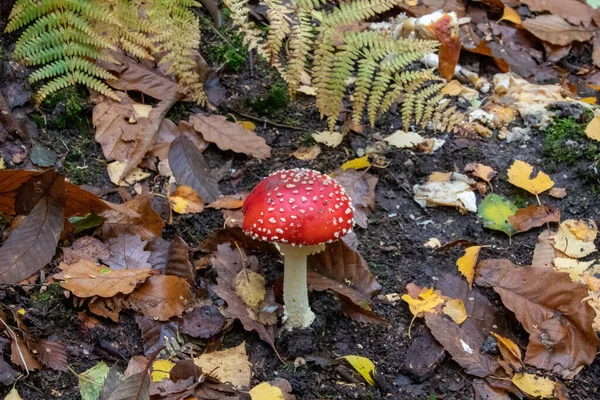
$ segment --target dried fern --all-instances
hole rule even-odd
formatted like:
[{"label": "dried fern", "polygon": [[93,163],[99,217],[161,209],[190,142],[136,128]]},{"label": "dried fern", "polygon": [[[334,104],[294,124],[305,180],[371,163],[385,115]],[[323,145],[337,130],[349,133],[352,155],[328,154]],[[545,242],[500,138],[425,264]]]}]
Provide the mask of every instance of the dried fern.
[{"label": "dried fern", "polygon": [[394,0],[356,0],[341,4],[333,9],[323,10],[319,0],[299,0],[295,3],[279,0],[268,0],[269,33],[265,36],[248,20],[247,0],[225,0],[225,4],[231,9],[233,22],[245,36],[246,43],[257,49],[259,54],[277,68],[288,85],[290,96],[294,98],[302,75],[308,70],[307,66],[312,57],[312,67],[310,71],[317,94],[316,103],[322,117],[327,117],[330,129],[334,128],[348,92],[352,92],[353,102],[352,120],[358,124],[366,113],[371,124],[397,100],[402,99],[402,109],[403,122],[407,130],[412,122],[424,126],[433,121],[435,126],[450,129],[461,120],[460,115],[453,114],[439,91],[443,85],[431,70],[415,69],[414,64],[427,54],[436,51],[438,42],[414,39],[394,39],[381,32],[370,31],[352,32],[354,25],[391,9],[398,3]]}]

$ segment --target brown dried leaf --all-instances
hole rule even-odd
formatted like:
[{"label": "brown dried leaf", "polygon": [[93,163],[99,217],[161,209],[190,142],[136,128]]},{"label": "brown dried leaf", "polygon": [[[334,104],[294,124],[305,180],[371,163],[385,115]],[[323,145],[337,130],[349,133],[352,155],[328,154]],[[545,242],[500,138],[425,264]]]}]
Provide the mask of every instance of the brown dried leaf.
[{"label": "brown dried leaf", "polygon": [[474,379],[472,383],[475,392],[475,396],[476,400],[510,400],[511,398],[508,393],[504,390],[497,388],[492,387],[486,380],[482,379]]},{"label": "brown dried leaf", "polygon": [[150,396],[159,396],[160,399],[165,400],[174,400],[185,399],[194,394],[194,389],[199,383],[195,378],[191,377],[176,383],[169,379],[164,379],[160,382],[151,381],[149,392]]},{"label": "brown dried leaf", "polygon": [[567,196],[567,192],[566,188],[559,188],[553,187],[548,193],[550,196],[561,199]]},{"label": "brown dried leaf", "polygon": [[147,369],[146,370],[130,376],[123,381],[108,398],[107,400],[149,400],[150,375],[149,375]]},{"label": "brown dried leaf", "polygon": [[595,315],[594,310],[583,300],[588,294],[586,285],[578,283],[572,283],[567,273],[560,273],[546,267],[519,267],[504,259],[493,259],[480,262],[478,266],[479,275],[476,280],[477,285],[492,286],[508,309],[514,312],[516,317],[530,335],[530,339],[524,362],[538,368],[548,370],[567,379],[572,379],[584,366],[593,362],[599,341],[592,327]]},{"label": "brown dried leaf", "polygon": [[218,199],[221,194],[218,187],[217,179],[212,175],[209,167],[200,151],[187,136],[180,136],[172,142],[169,150],[168,157],[170,166],[179,185],[184,185],[192,187],[202,199],[208,202],[212,202]]},{"label": "brown dried leaf", "polygon": [[123,204],[126,209],[137,212],[137,216],[132,216],[114,209],[109,210],[101,214],[106,220],[103,225],[103,234],[105,238],[116,237],[122,234],[140,235],[143,240],[151,240],[155,237],[161,236],[164,223],[159,214],[152,209],[150,198],[146,196],[139,196]]},{"label": "brown dried leaf", "polygon": [[550,208],[552,207],[541,205],[533,205],[522,209],[518,209],[514,215],[508,217],[509,222],[511,223],[518,232],[525,232],[533,228],[542,226],[551,222],[560,222],[560,210]]},{"label": "brown dried leaf", "polygon": [[217,251],[218,245],[225,243],[237,243],[242,247],[249,250],[264,252],[266,253],[279,254],[279,252],[275,246],[269,242],[254,240],[249,236],[244,233],[241,227],[233,227],[229,228],[214,229],[205,239],[200,245],[200,250],[208,253]]},{"label": "brown dried leaf", "polygon": [[110,253],[110,257],[101,258],[102,261],[112,269],[116,271],[124,269],[133,270],[152,268],[148,261],[151,253],[144,250],[148,242],[141,239],[141,235],[122,234],[117,237],[108,239],[108,244]]},{"label": "brown dried leaf", "polygon": [[88,301],[88,307],[90,312],[103,317],[108,318],[117,323],[119,322],[119,314],[122,309],[126,308],[125,299],[125,295],[120,295],[120,294],[110,298],[94,297]]},{"label": "brown dried leaf", "polygon": [[359,322],[388,327],[392,326],[387,320],[376,314],[372,311],[370,309],[366,309],[357,305],[351,300],[348,297],[338,294],[341,304],[341,312],[345,315],[354,320]]},{"label": "brown dried leaf", "polygon": [[260,159],[265,159],[271,157],[271,148],[266,144],[266,140],[255,133],[244,128],[240,125],[229,121],[223,116],[215,115],[195,114],[190,117],[190,121],[196,130],[201,133],[204,139],[209,142],[214,143],[222,150],[231,150],[238,153],[242,153]]},{"label": "brown dried leaf", "polygon": [[131,306],[145,316],[162,321],[165,321],[175,316],[180,316],[189,305],[191,298],[190,286],[185,279],[174,276],[155,275],[148,278],[145,283],[133,292],[127,299]]},{"label": "brown dried leaf", "polygon": [[568,257],[566,254],[554,248],[554,241],[553,239],[555,234],[545,229],[538,237],[536,245],[534,249],[533,258],[531,264],[534,267],[544,267],[553,268],[553,262],[556,257],[564,258]]},{"label": "brown dried leaf", "polygon": [[[64,225],[64,210],[65,200],[64,177],[54,175],[49,185],[31,211],[9,237],[0,248],[0,283],[15,284],[27,278],[41,269],[53,259],[61,232]],[[41,175],[44,175],[54,172],[50,171]]]},{"label": "brown dried leaf", "polygon": [[61,371],[67,371],[67,354],[65,346],[61,342],[57,340],[41,339],[36,343],[35,348],[37,355],[37,359],[46,366],[54,370]]},{"label": "brown dried leaf", "polygon": [[310,287],[318,291],[331,290],[345,296],[360,307],[371,310],[369,304],[372,297],[378,293],[382,287],[376,280],[374,276],[370,271],[366,262],[358,252],[352,249],[342,240],[327,244],[324,251],[309,256],[307,262],[307,282]]},{"label": "brown dried leaf", "polygon": [[206,206],[209,208],[213,208],[218,210],[223,209],[228,209],[230,210],[242,208],[244,201],[247,196],[247,192],[242,194],[230,195],[225,195],[220,197],[215,201]]},{"label": "brown dried leaf", "polygon": [[217,245],[217,251],[211,259],[211,264],[218,274],[217,281],[217,285],[213,286],[214,292],[220,297],[227,302],[228,307],[226,311],[228,315],[240,320],[246,330],[250,331],[255,330],[261,338],[272,346],[274,346],[274,329],[277,322],[277,318],[275,313],[277,309],[277,305],[275,304],[273,292],[271,288],[265,288],[265,297],[260,306],[255,308],[247,306],[244,302],[235,292],[235,280],[237,275],[248,265],[257,272],[257,262],[255,258],[248,258],[242,250],[235,249],[228,243]]},{"label": "brown dried leaf", "polygon": [[110,252],[107,244],[103,243],[99,240],[91,236],[85,236],[78,239],[68,248],[62,248],[64,260],[65,264],[72,264],[82,259],[89,260],[95,262],[101,259],[105,259],[110,257]]},{"label": "brown dried leaf", "polygon": [[577,25],[584,24],[582,25],[587,26],[591,23],[593,9],[588,4],[574,0],[549,1],[545,0],[520,0],[520,2],[528,6],[530,10],[535,12],[546,11],[552,14],[556,15],[565,19],[570,23]]},{"label": "brown dried leaf", "polygon": [[524,20],[523,25],[529,32],[540,39],[555,45],[565,46],[575,41],[582,42],[586,42],[594,36],[594,30],[572,25],[557,15],[540,15],[536,17]]},{"label": "brown dried leaf", "polygon": [[180,320],[181,332],[195,338],[208,339],[219,333],[222,329],[225,323],[225,319],[216,306],[199,306],[192,311],[185,313]]},{"label": "brown dried leaf", "polygon": [[495,360],[488,355],[480,353],[480,348],[470,335],[465,332],[460,326],[438,314],[432,313],[425,313],[425,322],[432,334],[437,340],[459,365],[464,368],[466,373],[482,378],[490,375],[494,375],[499,366]]},{"label": "brown dried leaf", "polygon": [[156,238],[149,244],[148,249],[151,253],[149,261],[153,269],[165,275],[171,275],[183,278],[192,286],[194,282],[194,276],[193,269],[188,256],[189,247],[184,240],[177,236],[169,243],[160,238]]},{"label": "brown dried leaf", "polygon": [[40,174],[38,171],[15,170],[0,170],[0,213],[8,215],[15,215],[15,198],[20,187],[26,182],[34,176]]},{"label": "brown dried leaf", "polygon": [[495,177],[497,173],[490,167],[483,164],[477,163],[470,163],[465,166],[464,171],[467,172],[471,172],[477,177],[489,183],[491,179]]},{"label": "brown dried leaf", "polygon": [[60,267],[63,271],[54,277],[58,280],[63,280],[61,286],[70,291],[77,297],[86,298],[95,296],[106,297],[113,297],[119,293],[128,294],[134,291],[136,287],[147,279],[154,272],[150,269],[138,269],[132,270],[126,269],[114,270],[85,259],[81,259],[75,263],[70,265],[61,262]]},{"label": "brown dried leaf", "polygon": [[189,186],[181,185],[174,192],[169,195],[169,202],[173,211],[179,214],[186,214],[201,213],[204,209],[204,201],[198,195],[194,189]]},{"label": "brown dried leaf", "polygon": [[69,182],[65,182],[66,201],[65,210],[65,217],[68,218],[72,216],[84,216],[90,213],[99,214],[104,211],[110,209],[109,205],[95,195]]},{"label": "brown dried leaf", "polygon": [[357,225],[365,229],[368,227],[368,217],[375,208],[375,188],[378,181],[378,177],[365,172],[361,172],[351,169],[344,170],[339,167],[333,174],[336,181],[344,188],[351,199],[355,209],[354,216]]},{"label": "brown dried leaf", "polygon": [[144,348],[144,354],[148,357],[156,352],[159,348],[164,347],[167,354],[172,355],[176,353],[181,347],[178,341],[179,324],[175,321],[164,321],[166,322],[155,321],[149,318],[138,315],[135,318],[142,335],[142,340]]},{"label": "brown dried leaf", "polygon": [[23,339],[15,334],[15,336],[11,335],[11,361],[26,371],[32,371],[37,370],[42,368],[42,366],[34,356]]}]

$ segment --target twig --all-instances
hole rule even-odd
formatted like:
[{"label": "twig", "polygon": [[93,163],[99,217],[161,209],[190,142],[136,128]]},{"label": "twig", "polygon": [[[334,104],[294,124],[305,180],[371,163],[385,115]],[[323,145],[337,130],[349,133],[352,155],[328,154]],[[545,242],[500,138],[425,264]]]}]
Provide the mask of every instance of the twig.
[{"label": "twig", "polygon": [[309,132],[310,130],[305,128],[297,127],[289,125],[277,123],[270,121],[265,118],[261,118],[246,114],[236,110],[228,108],[229,111],[231,112],[252,120],[265,123],[276,127],[281,128],[300,131]]}]

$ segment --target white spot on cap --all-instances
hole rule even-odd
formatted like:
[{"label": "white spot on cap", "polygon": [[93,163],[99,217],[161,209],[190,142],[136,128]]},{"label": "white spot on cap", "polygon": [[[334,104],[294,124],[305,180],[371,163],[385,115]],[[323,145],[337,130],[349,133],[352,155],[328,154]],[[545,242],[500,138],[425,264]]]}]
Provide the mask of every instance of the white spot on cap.
[{"label": "white spot on cap", "polygon": [[352,212],[351,208],[348,207],[345,211],[345,214],[348,215]]},{"label": "white spot on cap", "polygon": [[307,198],[303,196],[302,198],[301,196],[301,200],[303,203],[307,202]]},{"label": "white spot on cap", "polygon": [[287,222],[286,221],[286,219],[284,218],[280,218],[280,221],[283,223]]},{"label": "white spot on cap", "polygon": [[277,233],[282,234],[284,233],[282,229],[278,228],[276,230]]},{"label": "white spot on cap", "polygon": [[272,217],[269,219],[270,224],[271,223],[274,224],[276,223],[276,219]]}]

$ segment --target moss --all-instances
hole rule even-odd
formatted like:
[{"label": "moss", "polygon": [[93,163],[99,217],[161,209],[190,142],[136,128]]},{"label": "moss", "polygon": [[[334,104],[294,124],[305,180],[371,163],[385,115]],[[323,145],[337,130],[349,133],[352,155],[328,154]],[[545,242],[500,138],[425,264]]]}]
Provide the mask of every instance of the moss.
[{"label": "moss", "polygon": [[37,125],[51,129],[56,129],[75,128],[79,130],[88,128],[88,123],[86,109],[90,106],[89,93],[84,88],[71,86],[54,93],[47,97],[42,103],[40,107],[44,111],[48,110],[50,114],[45,118],[38,115],[33,117]]},{"label": "moss", "polygon": [[174,105],[169,111],[165,117],[169,119],[177,125],[181,120],[187,120],[188,116],[191,113],[188,109],[186,103],[180,102]]},{"label": "moss", "polygon": [[528,204],[530,203],[528,198],[527,198],[523,195],[517,195],[511,198],[511,199],[514,204],[519,208],[525,208],[530,205]]},{"label": "moss", "polygon": [[64,166],[64,170],[70,181],[77,185],[86,184],[91,184],[97,180],[96,177],[106,174],[106,165],[97,157],[90,157],[91,154],[98,154],[99,150],[91,131],[87,130],[79,133],[76,137],[72,137],[66,138],[65,144],[68,148],[68,152],[65,158]]},{"label": "moss", "polygon": [[53,283],[47,287],[45,291],[41,293],[38,291],[34,293],[29,297],[32,302],[31,306],[37,308],[43,309],[57,302],[61,302],[64,298],[63,293],[63,289],[61,288],[59,283]]},{"label": "moss", "polygon": [[222,15],[224,23],[219,30],[215,28],[211,19],[206,16],[200,16],[200,22],[201,28],[205,33],[205,38],[209,35],[211,30],[216,34],[215,39],[205,42],[205,46],[201,49],[201,53],[208,63],[212,65],[219,64],[224,66],[224,70],[228,72],[238,72],[246,62],[247,52],[243,44],[243,36],[237,33],[231,28],[229,19],[230,11],[224,8]]},{"label": "moss", "polygon": [[271,85],[268,91],[265,95],[255,99],[248,100],[248,105],[258,113],[258,114],[270,117],[277,115],[282,109],[287,107],[289,103],[289,98],[287,88],[282,84],[276,83]]},{"label": "moss", "polygon": [[555,164],[553,168],[559,163],[565,163],[568,165],[572,165],[577,161],[581,159],[594,160],[598,154],[598,146],[585,136],[585,129],[591,117],[589,114],[585,114],[582,121],[578,121],[571,117],[567,118],[555,119],[552,125],[547,129],[543,149],[546,156]]}]

